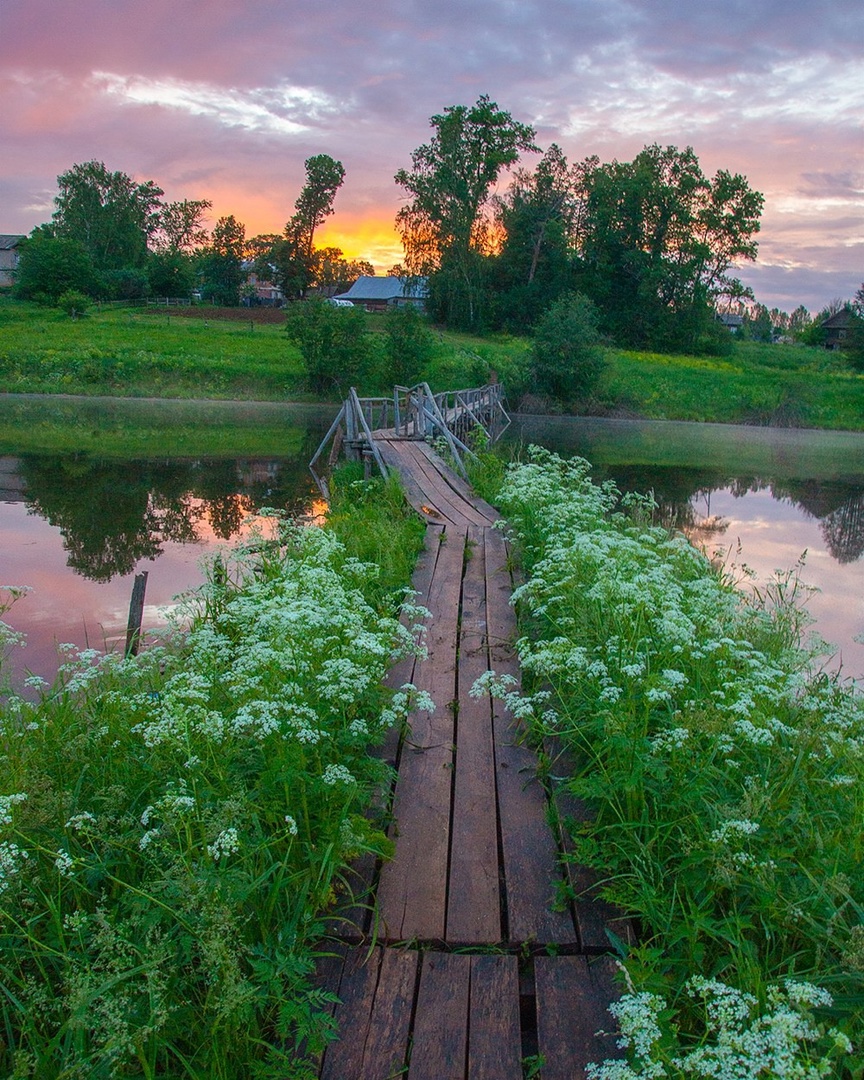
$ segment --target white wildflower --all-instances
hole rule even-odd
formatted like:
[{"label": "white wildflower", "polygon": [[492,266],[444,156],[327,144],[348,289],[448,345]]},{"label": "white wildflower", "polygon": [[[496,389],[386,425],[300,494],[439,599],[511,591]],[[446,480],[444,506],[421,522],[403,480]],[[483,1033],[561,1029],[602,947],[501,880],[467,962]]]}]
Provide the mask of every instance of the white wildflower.
[{"label": "white wildflower", "polygon": [[0,796],[0,826],[12,823],[12,814],[11,807],[27,800],[27,795],[23,793],[17,793],[6,796]]},{"label": "white wildflower", "polygon": [[322,782],[330,787],[339,783],[350,784],[354,783],[355,778],[345,766],[331,763],[326,766],[322,775]]},{"label": "white wildflower", "polygon": [[74,861],[67,851],[61,849],[56,858],[54,864],[60,875],[66,877],[73,877]]},{"label": "white wildflower", "polygon": [[236,853],[240,850],[240,846],[239,837],[236,828],[232,827],[222,831],[211,844],[207,846],[207,852],[214,861],[218,862],[221,858],[230,856]]}]

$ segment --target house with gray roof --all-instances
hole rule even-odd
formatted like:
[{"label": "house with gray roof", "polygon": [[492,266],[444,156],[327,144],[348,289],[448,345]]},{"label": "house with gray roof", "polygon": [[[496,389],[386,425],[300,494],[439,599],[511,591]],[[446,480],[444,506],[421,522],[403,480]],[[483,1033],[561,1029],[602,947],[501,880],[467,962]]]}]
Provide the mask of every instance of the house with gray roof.
[{"label": "house with gray roof", "polygon": [[14,275],[17,268],[19,255],[18,246],[27,238],[23,235],[15,234],[0,234],[0,288],[9,287],[14,284]]},{"label": "house with gray roof", "polygon": [[333,298],[348,301],[369,311],[385,311],[393,308],[411,304],[423,310],[428,293],[426,278],[415,279],[389,276],[385,277],[363,275],[358,278],[347,291]]}]

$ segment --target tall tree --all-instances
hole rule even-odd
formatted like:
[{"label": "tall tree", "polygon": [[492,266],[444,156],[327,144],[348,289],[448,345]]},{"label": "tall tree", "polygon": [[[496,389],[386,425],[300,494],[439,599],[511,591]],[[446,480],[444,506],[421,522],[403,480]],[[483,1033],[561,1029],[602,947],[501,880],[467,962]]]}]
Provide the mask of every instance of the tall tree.
[{"label": "tall tree", "polygon": [[96,267],[101,271],[115,271],[144,265],[150,239],[158,226],[163,191],[152,181],[137,183],[123,172],[110,172],[102,162],[91,161],[75,165],[57,178],[59,192],[55,199],[55,210],[52,220],[56,236],[76,240],[90,253]]},{"label": "tall tree", "polygon": [[582,209],[581,193],[584,188],[584,173],[589,164],[597,165],[597,158],[571,167],[560,148],[553,143],[533,172],[518,168],[507,192],[493,199],[501,240],[494,273],[499,310],[495,321],[523,331],[534,325],[542,311],[571,288],[575,238]]},{"label": "tall tree", "polygon": [[324,154],[307,159],[305,163],[307,179],[295,203],[295,212],[286,224],[281,241],[274,245],[271,260],[276,269],[274,277],[287,298],[301,298],[315,279],[314,235],[317,229],[332,212],[336,193],[344,180],[345,171],[341,163]]},{"label": "tall tree", "polygon": [[188,254],[207,243],[208,233],[203,224],[204,214],[213,207],[211,200],[184,200],[165,204],[158,210],[156,240],[157,249]]},{"label": "tall tree", "polygon": [[577,240],[583,268],[582,288],[600,307],[606,327],[622,342],[634,345],[694,347],[699,334],[712,326],[713,304],[719,296],[746,297],[749,291],[728,273],[735,261],[755,259],[763,196],[750,189],[745,177],[720,170],[711,181],[704,176],[692,148],[648,146],[629,164],[616,161],[584,170],[584,210]]},{"label": "tall tree", "polygon": [[295,203],[295,212],[286,227],[286,237],[296,242],[299,253],[308,259],[312,256],[315,231],[332,212],[336,193],[344,181],[345,173],[342,163],[325,154],[320,154],[305,160],[306,181]]},{"label": "tall tree", "polygon": [[218,305],[235,306],[239,303],[241,285],[244,277],[243,264],[245,253],[245,227],[233,215],[219,218],[212,232],[209,244],[203,250],[200,266],[202,281],[202,296],[208,301]]},{"label": "tall tree", "polygon": [[400,169],[394,178],[411,199],[398,213],[396,222],[405,250],[405,268],[410,275],[430,275],[431,301],[437,315],[447,321],[472,325],[480,321],[482,258],[490,249],[490,219],[485,212],[493,187],[503,170],[517,162],[521,151],[536,151],[533,127],[517,122],[485,94],[472,106],[451,106],[429,120],[436,134],[412,153],[412,169]]}]

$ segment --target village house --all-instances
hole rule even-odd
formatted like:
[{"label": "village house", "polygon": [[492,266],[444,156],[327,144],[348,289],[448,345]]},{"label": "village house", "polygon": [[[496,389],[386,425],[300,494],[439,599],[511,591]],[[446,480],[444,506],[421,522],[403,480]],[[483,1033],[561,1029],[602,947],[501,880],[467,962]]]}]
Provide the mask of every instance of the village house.
[{"label": "village house", "polygon": [[348,301],[369,311],[384,311],[397,307],[412,305],[423,311],[428,291],[426,279],[412,279],[391,276],[383,277],[363,275],[345,292],[337,295],[334,299]]},{"label": "village house", "polygon": [[828,317],[819,324],[824,333],[824,345],[826,349],[835,350],[843,348],[849,335],[853,316],[852,310],[846,307]]},{"label": "village house", "polygon": [[0,234],[0,288],[13,286],[19,257],[18,247],[25,239],[25,235],[11,234]]}]

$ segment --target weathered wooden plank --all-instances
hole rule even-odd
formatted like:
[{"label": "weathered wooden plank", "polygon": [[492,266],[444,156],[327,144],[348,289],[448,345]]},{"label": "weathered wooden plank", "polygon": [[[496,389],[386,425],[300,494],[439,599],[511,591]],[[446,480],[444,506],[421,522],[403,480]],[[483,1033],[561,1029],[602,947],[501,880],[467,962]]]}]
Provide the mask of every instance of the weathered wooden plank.
[{"label": "weathered wooden plank", "polygon": [[497,510],[477,495],[466,481],[446,465],[428,444],[422,443],[419,450],[432,460],[436,460],[441,463],[437,467],[441,476],[453,490],[465,500],[471,502],[472,506],[482,514],[488,524],[494,523],[500,516]]},{"label": "weathered wooden plank", "polygon": [[471,495],[463,496],[454,489],[448,481],[446,474],[450,471],[441,458],[432,452],[424,442],[409,442],[409,453],[413,456],[412,465],[413,475],[423,490],[429,492],[436,505],[452,515],[458,523],[484,525],[489,523],[485,515],[478,510]]},{"label": "weathered wooden plank", "polygon": [[432,502],[431,498],[418,483],[411,465],[411,458],[406,455],[407,442],[392,441],[375,439],[382,457],[388,467],[398,470],[409,504],[428,521],[443,524],[448,523],[448,519]]},{"label": "weathered wooden plank", "polygon": [[374,902],[374,889],[378,859],[374,854],[367,853],[354,860],[335,885],[337,899],[333,911],[326,924],[326,934],[331,937],[353,942],[364,940],[370,932]]},{"label": "weathered wooden plank", "polygon": [[614,1020],[608,1012],[608,1005],[618,996],[612,979],[613,965],[607,956],[591,962],[582,956],[536,956],[535,971],[538,1047],[545,1062],[541,1072],[542,1080],[583,1080],[588,1063],[620,1056],[614,1036],[597,1033],[614,1031]]},{"label": "weathered wooden plank", "polygon": [[466,534],[464,530],[446,529],[429,591],[429,607],[434,613],[427,632],[428,659],[419,661],[415,669],[415,686],[429,692],[436,707],[432,714],[414,713],[410,733],[402,752],[393,809],[395,824],[392,833],[397,843],[394,858],[382,867],[378,896],[380,931],[384,940],[442,940],[445,932],[447,867],[449,850],[454,726],[453,705],[456,694],[456,651],[458,612]]},{"label": "weathered wooden plank", "polygon": [[[497,785],[506,894],[508,937],[511,942],[576,943],[576,932],[569,912],[553,910],[561,877],[555,840],[546,818],[547,804],[544,790],[536,777],[536,756],[527,746],[519,744],[520,732],[518,723],[503,703],[497,700],[492,703]],[[518,682],[520,671],[513,644],[516,632],[515,614],[509,603],[511,588],[505,541],[498,530],[488,528],[485,532],[487,588],[487,619],[490,636],[490,667],[500,673],[512,675]]]},{"label": "weathered wooden plank", "polygon": [[623,911],[599,897],[597,885],[598,879],[595,871],[581,864],[574,858],[573,826],[589,819],[589,810],[585,803],[570,793],[565,786],[565,778],[574,774],[575,768],[572,758],[556,735],[544,738],[544,749],[551,764],[551,796],[558,825],[558,840],[563,859],[563,869],[574,897],[572,905],[582,953],[597,954],[608,952],[610,947],[610,932],[628,944],[635,944],[636,936],[633,924]]},{"label": "weathered wooden plank", "polygon": [[[415,594],[414,601],[422,606],[428,607],[429,592],[444,533],[442,525],[430,524],[426,530],[423,549],[415,566],[411,584]],[[385,684],[392,689],[398,689],[405,684],[413,682],[416,660],[415,656],[408,656],[391,667],[385,680]],[[378,756],[392,765],[397,766],[402,732],[397,728],[392,728],[385,736],[383,744],[377,752]]]},{"label": "weathered wooden plank", "polygon": [[472,958],[464,954],[425,953],[423,958],[414,1029],[408,1080],[464,1080],[466,1064],[471,963]]},{"label": "weathered wooden plank", "polygon": [[520,1020],[518,960],[514,955],[476,955],[471,957],[470,1014],[467,1076],[474,1080],[523,1080]]},{"label": "weathered wooden plank", "polygon": [[357,948],[348,951],[342,973],[338,993],[341,1000],[334,1013],[338,1026],[338,1038],[326,1048],[320,1072],[321,1080],[347,1080],[352,1064],[362,1060],[363,1054],[379,973],[382,949],[376,947],[368,957],[365,950]]},{"label": "weathered wooden plank", "polygon": [[343,1080],[380,1080],[386,1080],[403,1076],[408,1057],[409,1035],[417,983],[418,953],[412,950],[385,949],[382,956],[378,985],[360,1070],[355,1074],[346,1071]]},{"label": "weathered wooden plank", "polygon": [[591,954],[608,953],[611,944],[610,933],[631,945],[637,941],[633,923],[620,908],[602,899],[598,894],[598,876],[596,871],[579,863],[573,855],[573,843],[568,824],[585,819],[586,811],[584,804],[559,786],[554,794],[557,815],[559,820],[561,849],[564,854],[564,868],[574,896],[573,908],[582,951]]},{"label": "weathered wooden plank", "polygon": [[475,527],[468,530],[465,573],[462,588],[462,607],[458,668],[459,699],[456,732],[456,749],[446,936],[450,944],[496,943],[502,940],[494,756],[489,698],[473,699],[469,692],[475,680],[487,669],[485,571],[485,547],[482,530]]},{"label": "weathered wooden plank", "polygon": [[322,1080],[384,1080],[402,1075],[407,1059],[411,1015],[416,991],[417,953],[412,951],[375,948],[369,956],[364,949],[351,950],[346,960],[339,992],[342,1003],[337,1007],[335,1015],[339,1029],[338,1039],[326,1049],[320,1074]]},{"label": "weathered wooden plank", "polygon": [[400,472],[411,503],[424,517],[433,517],[450,524],[463,525],[467,524],[464,501],[458,499],[422,456],[418,456],[416,448],[419,444],[409,440],[386,444],[393,460]]},{"label": "weathered wooden plank", "polygon": [[415,442],[410,444],[417,468],[422,469],[428,478],[428,482],[435,485],[435,490],[443,493],[442,498],[447,497],[456,507],[460,509],[470,523],[485,526],[491,524],[497,516],[493,510],[491,517],[477,504],[481,502],[471,489],[428,444]]}]

